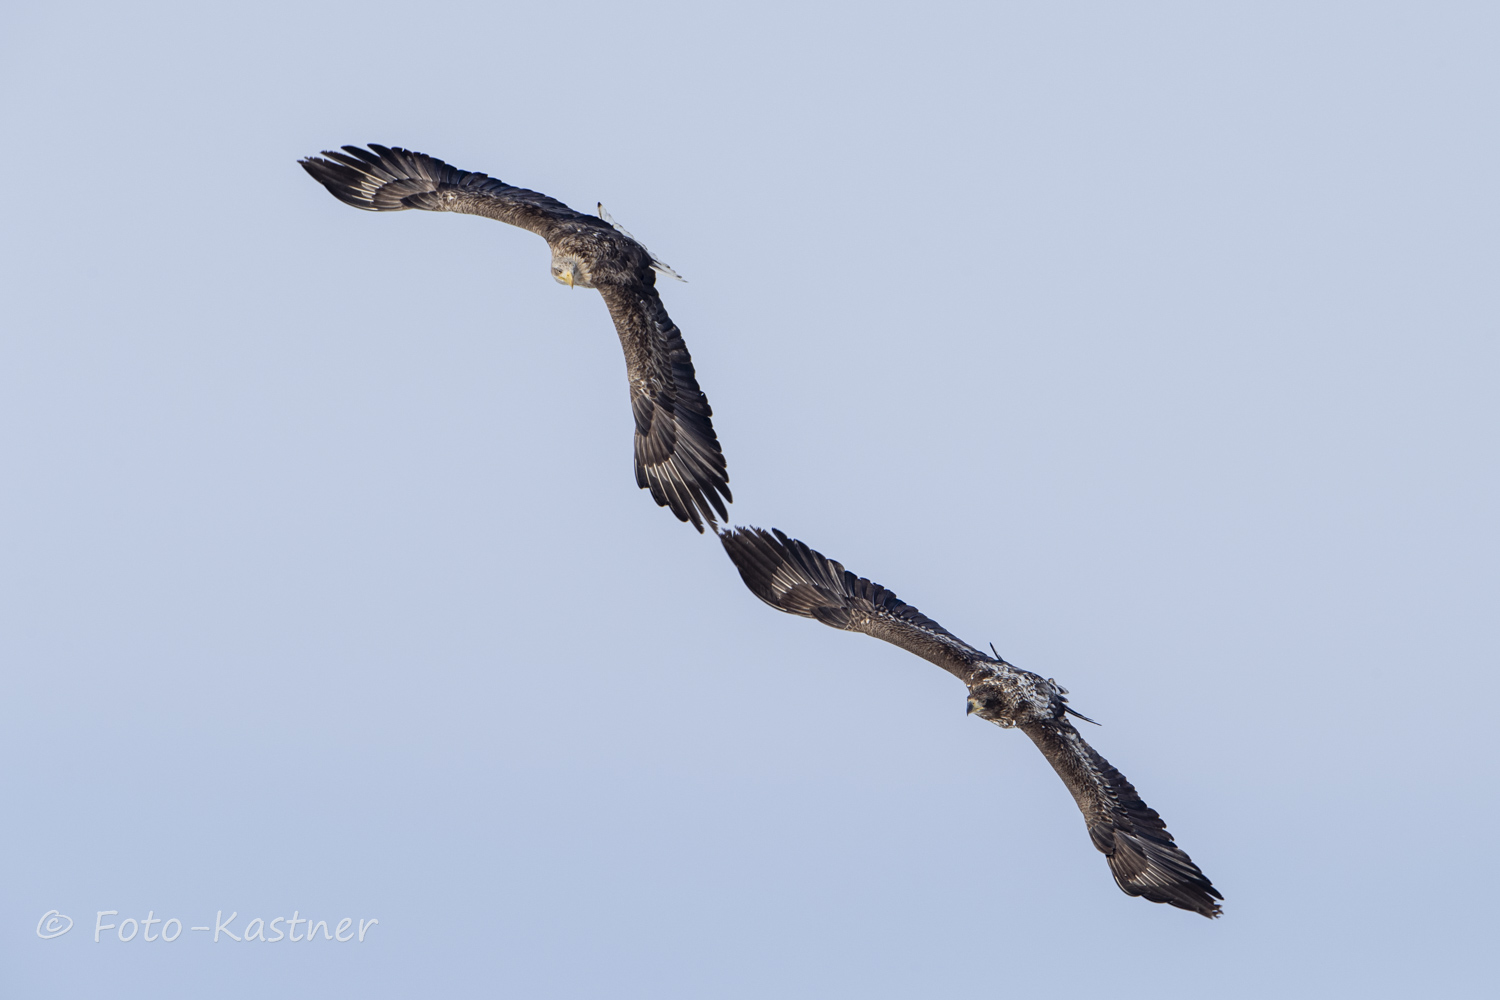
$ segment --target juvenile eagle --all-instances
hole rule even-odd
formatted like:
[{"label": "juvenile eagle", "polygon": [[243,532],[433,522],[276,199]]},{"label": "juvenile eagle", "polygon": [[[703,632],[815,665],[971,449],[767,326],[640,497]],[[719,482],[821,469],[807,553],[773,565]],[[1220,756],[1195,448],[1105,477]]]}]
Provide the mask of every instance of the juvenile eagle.
[{"label": "juvenile eagle", "polygon": [[1177,847],[1158,814],[1143,802],[1130,782],[1084,741],[1065,715],[1079,715],[1067,706],[1066,691],[1057,684],[969,646],[887,590],[775,529],[742,528],[721,533],[720,540],[751,592],[778,610],[816,619],[834,628],[863,632],[892,643],[933,662],[958,677],[969,688],[967,711],[1004,728],[1019,728],[1037,745],[1069,790],[1084,816],[1093,845],[1105,855],[1116,882],[1125,893],[1217,918],[1222,897],[1187,854]]},{"label": "juvenile eagle", "polygon": [[479,215],[523,228],[542,236],[552,249],[552,278],[568,286],[598,289],[610,311],[624,350],[635,424],[634,457],[637,485],[649,489],[654,500],[703,532],[703,519],[727,518],[725,502],[732,502],[726,466],[711,420],[711,408],[697,382],[692,362],[679,331],[666,312],[654,286],[656,271],[678,277],[600,210],[600,216],[583,214],[545,195],[507,184],[482,173],[462,171],[428,155],[371,143],[368,150],[350,145],[299,161],[301,166],[341,202],[369,211],[429,210]]}]

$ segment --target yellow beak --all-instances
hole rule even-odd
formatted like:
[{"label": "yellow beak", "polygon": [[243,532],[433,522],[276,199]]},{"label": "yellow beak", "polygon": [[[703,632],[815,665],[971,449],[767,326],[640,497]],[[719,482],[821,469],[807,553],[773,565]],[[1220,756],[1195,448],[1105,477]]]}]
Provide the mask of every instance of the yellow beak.
[{"label": "yellow beak", "polygon": [[564,272],[563,279],[570,288],[574,287],[574,279],[571,270]]}]

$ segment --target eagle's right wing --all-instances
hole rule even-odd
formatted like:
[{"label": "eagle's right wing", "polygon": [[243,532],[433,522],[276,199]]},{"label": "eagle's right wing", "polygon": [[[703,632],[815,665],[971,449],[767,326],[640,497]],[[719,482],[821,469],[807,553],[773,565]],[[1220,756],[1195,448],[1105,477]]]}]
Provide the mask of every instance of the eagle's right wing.
[{"label": "eagle's right wing", "polygon": [[1083,814],[1093,845],[1105,855],[1116,883],[1126,894],[1190,910],[1211,918],[1219,916],[1221,895],[1186,853],[1177,846],[1157,812],[1145,804],[1129,781],[1088,744],[1066,718],[1019,725],[1035,743],[1065,783]]},{"label": "eagle's right wing", "polygon": [[998,662],[973,648],[881,586],[847,571],[842,565],[779,531],[747,527],[723,532],[719,538],[748,588],[764,602],[782,611],[816,619],[834,628],[860,631],[892,643],[938,665],[968,683],[979,669]]},{"label": "eagle's right wing", "polygon": [[550,240],[559,230],[581,226],[615,232],[611,226],[598,217],[581,213],[544,194],[511,185],[482,173],[461,170],[426,154],[371,143],[369,150],[355,146],[342,146],[343,152],[324,151],[323,157],[306,157],[299,164],[338,199],[354,207],[371,211],[398,211],[408,209],[457,212],[487,217],[526,229]]}]

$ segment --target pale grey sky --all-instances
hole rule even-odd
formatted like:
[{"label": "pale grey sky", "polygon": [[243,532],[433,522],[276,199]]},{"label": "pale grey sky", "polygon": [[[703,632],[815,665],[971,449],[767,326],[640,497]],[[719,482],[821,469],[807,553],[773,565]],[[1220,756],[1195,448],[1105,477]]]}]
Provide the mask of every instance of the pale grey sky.
[{"label": "pale grey sky", "polygon": [[[148,3],[31,6],[6,13],[0,39],[6,221],[0,229],[0,742],[4,749],[0,991],[19,997],[137,996],[892,997],[1060,995],[1261,997],[1483,995],[1496,925],[1497,389],[1497,11],[1484,4],[562,5],[260,4],[237,11]],[[598,295],[555,286],[540,239],[482,219],[360,213],[334,201],[295,165],[301,155],[368,140],[407,146],[589,208],[597,201],[690,282],[663,287],[713,406],[735,493],[732,521],[780,527],[902,596],[964,638],[1067,686],[1097,748],[1129,777],[1227,897],[1219,922],[1123,896],[1063,788],[1026,738],[965,717],[962,685],[902,650],[775,613],[751,597],[720,550],[634,489],[621,350]],[[97,910],[204,925],[222,916],[379,919],[353,943],[93,940]],[[35,928],[53,908],[77,925],[48,941]]]}]

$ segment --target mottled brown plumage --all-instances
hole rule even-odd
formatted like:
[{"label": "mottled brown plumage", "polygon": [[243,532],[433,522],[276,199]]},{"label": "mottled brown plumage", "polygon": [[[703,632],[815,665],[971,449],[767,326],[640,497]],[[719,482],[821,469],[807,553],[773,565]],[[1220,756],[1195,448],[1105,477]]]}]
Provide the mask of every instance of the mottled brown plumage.
[{"label": "mottled brown plumage", "polygon": [[635,425],[635,470],[637,483],[681,519],[703,531],[703,522],[727,517],[725,503],[732,501],[725,462],[711,421],[712,411],[697,382],[692,362],[680,333],[663,306],[655,286],[656,272],[677,276],[603,213],[589,216],[541,193],[510,185],[481,173],[462,171],[425,154],[372,144],[368,150],[350,145],[299,161],[305,170],[342,202],[369,211],[429,210],[484,216],[542,235],[552,249],[552,277],[570,286],[598,289],[605,301],[624,349]]},{"label": "mottled brown plumage", "polygon": [[902,647],[954,674],[969,687],[968,711],[1003,728],[1019,728],[1036,744],[1069,790],[1082,813],[1093,845],[1105,855],[1116,882],[1125,893],[1215,917],[1221,913],[1219,892],[1175,842],[1157,813],[1142,801],[1133,786],[1083,739],[1066,715],[1078,715],[1068,706],[1065,688],[968,645],[891,592],[775,529],[741,528],[720,533],[721,542],[752,593],[778,610],[816,619],[834,628],[863,632]]}]

